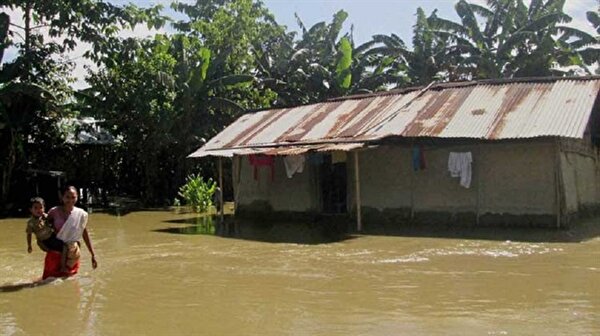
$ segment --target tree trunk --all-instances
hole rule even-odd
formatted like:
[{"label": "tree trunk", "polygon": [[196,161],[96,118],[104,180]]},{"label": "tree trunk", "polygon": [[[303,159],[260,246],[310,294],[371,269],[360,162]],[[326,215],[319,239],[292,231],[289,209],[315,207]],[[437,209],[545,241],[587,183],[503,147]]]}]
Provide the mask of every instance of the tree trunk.
[{"label": "tree trunk", "polygon": [[24,51],[25,59],[24,57],[26,73],[25,75],[27,80],[30,80],[32,77],[31,73],[32,73],[30,58],[31,46],[31,15],[33,4],[31,1],[28,1],[25,7],[24,20],[25,25],[24,30]]},{"label": "tree trunk", "polygon": [[12,173],[15,165],[16,159],[16,154],[15,133],[14,129],[9,129],[8,132],[7,151],[5,163],[2,167],[2,176],[0,188],[0,203],[3,207],[0,212],[4,212],[6,210],[6,203],[8,199],[8,195],[10,194],[10,186],[12,177]]}]

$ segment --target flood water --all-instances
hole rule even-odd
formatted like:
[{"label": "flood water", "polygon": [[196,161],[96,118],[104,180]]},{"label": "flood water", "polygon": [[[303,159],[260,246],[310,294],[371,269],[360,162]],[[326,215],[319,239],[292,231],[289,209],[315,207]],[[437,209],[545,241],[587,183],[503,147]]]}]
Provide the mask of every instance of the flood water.
[{"label": "flood water", "polygon": [[98,258],[99,268],[92,271],[88,252],[84,249],[80,274],[75,277],[33,287],[26,285],[41,276],[44,254],[38,249],[31,254],[26,253],[25,219],[0,219],[0,335],[600,335],[600,237],[594,235],[569,241],[537,242],[533,239],[473,239],[415,236],[376,236],[360,235],[334,243],[312,244],[275,243],[198,234],[181,234],[178,229],[191,227],[185,221],[194,215],[157,212],[133,212],[123,216],[91,213],[89,226]]}]

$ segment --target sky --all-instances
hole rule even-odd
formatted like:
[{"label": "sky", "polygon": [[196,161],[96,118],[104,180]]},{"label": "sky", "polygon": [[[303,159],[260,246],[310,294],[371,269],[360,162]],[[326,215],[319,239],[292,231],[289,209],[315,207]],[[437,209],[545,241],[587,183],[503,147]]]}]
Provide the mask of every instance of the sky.
[{"label": "sky", "polygon": [[[410,46],[412,35],[412,27],[416,21],[415,13],[418,7],[422,7],[428,16],[434,9],[438,9],[438,16],[455,21],[459,21],[454,9],[454,5],[458,0],[294,0],[263,0],[264,4],[274,15],[278,23],[285,25],[292,31],[300,31],[295,18],[296,12],[306,26],[310,27],[318,22],[324,21],[329,23],[336,12],[342,8],[349,14],[344,26],[344,32],[349,32],[352,25],[354,40],[358,44],[368,41],[374,34],[396,34]],[[600,10],[600,0],[566,0],[566,11],[574,20],[568,25],[594,33],[586,19],[586,12],[592,10]],[[165,14],[172,17],[176,15],[169,7],[171,0],[107,0],[116,5],[124,5],[130,3],[143,7],[159,4],[163,5],[165,9]],[[79,57],[90,46],[80,45],[69,57],[75,59],[77,64],[75,74],[79,79],[74,87],[79,88],[86,86],[83,79],[85,60]],[[144,37],[152,35],[158,31],[148,29],[140,25],[135,31],[123,31],[122,36],[137,36]],[[18,13],[11,13],[12,21],[17,23],[22,20]],[[14,56],[14,51],[9,51],[5,57],[6,61]],[[484,4],[486,0],[471,0],[470,2]],[[162,32],[171,30],[167,26]],[[192,2],[188,0],[180,0],[180,2]]]},{"label": "sky", "polygon": [[[298,29],[294,16],[296,12],[308,27],[320,21],[330,22],[333,14],[342,8],[349,14],[346,24],[348,30],[350,24],[354,25],[354,38],[357,43],[367,42],[374,34],[389,34],[394,33],[401,37],[407,44],[411,45],[412,27],[416,21],[416,10],[420,6],[428,16],[433,10],[438,9],[438,16],[456,21],[460,21],[454,10],[454,5],[458,0],[327,0],[323,1],[311,0],[288,1],[284,0],[264,0],[265,5],[272,11],[280,24],[286,25],[294,30]],[[572,25],[590,31],[590,27],[585,16],[586,11],[598,9],[600,0],[566,0],[566,12],[574,18]],[[484,4],[484,0],[472,0],[469,2]]]},{"label": "sky", "polygon": [[[437,8],[439,16],[453,20],[458,21],[458,17],[454,10],[454,4],[459,0],[262,0],[266,7],[272,12],[279,23],[287,26],[289,30],[299,30],[294,14],[297,13],[307,27],[322,21],[330,22],[334,13],[341,9],[345,10],[349,15],[344,28],[349,31],[350,25],[354,25],[354,36],[357,43],[367,42],[372,35],[395,33],[408,43],[412,37],[412,27],[415,22],[415,14],[418,7],[423,8],[428,15]],[[566,0],[566,12],[574,18],[571,25],[580,29],[592,31],[586,19],[585,12],[592,10],[598,10],[600,6],[600,0]],[[131,2],[140,6],[146,6],[160,4],[167,8],[172,0],[108,0],[115,4],[125,4]],[[486,0],[469,0],[473,3],[485,4]],[[194,2],[189,0],[179,0],[183,2]]]}]

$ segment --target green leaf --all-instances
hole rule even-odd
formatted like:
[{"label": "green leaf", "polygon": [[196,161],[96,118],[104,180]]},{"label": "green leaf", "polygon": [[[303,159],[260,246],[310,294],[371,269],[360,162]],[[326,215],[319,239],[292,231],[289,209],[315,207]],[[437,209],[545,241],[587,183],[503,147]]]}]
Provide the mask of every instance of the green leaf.
[{"label": "green leaf", "polygon": [[350,87],[351,81],[351,76],[350,67],[352,63],[352,47],[348,38],[342,38],[340,41],[338,51],[339,55],[338,60],[336,67],[336,74],[337,80],[339,87],[346,89]]},{"label": "green leaf", "polygon": [[207,48],[201,48],[199,52],[199,55],[201,63],[201,76],[202,80],[206,80],[207,71],[210,63],[211,51]]},{"label": "green leaf", "polygon": [[597,33],[600,34],[600,14],[597,12],[592,11],[588,11],[586,14],[588,20],[593,26],[596,30]]},{"label": "green leaf", "polygon": [[254,76],[250,75],[228,75],[230,76],[225,76],[212,81],[211,81],[209,85],[217,84],[223,86],[231,86],[248,83],[255,81],[256,79]]}]

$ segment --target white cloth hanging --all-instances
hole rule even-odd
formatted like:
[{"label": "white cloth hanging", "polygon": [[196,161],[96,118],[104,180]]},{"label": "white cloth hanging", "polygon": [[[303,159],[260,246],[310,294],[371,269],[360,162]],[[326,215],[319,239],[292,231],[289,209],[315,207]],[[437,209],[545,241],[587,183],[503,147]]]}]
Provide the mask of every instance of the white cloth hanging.
[{"label": "white cloth hanging", "polygon": [[285,156],[283,159],[285,165],[287,177],[290,178],[296,173],[302,173],[304,168],[305,160],[305,159],[304,155],[292,155],[288,156]]},{"label": "white cloth hanging", "polygon": [[471,152],[450,152],[448,162],[448,169],[452,177],[460,177],[460,185],[466,188],[470,187],[472,175],[472,156]]}]

